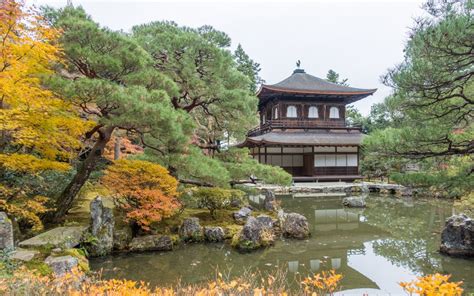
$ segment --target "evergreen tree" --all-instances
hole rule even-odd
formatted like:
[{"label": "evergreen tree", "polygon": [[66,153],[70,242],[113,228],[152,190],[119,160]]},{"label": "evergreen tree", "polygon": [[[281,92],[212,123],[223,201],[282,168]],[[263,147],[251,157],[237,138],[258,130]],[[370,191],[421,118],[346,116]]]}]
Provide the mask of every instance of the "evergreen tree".
[{"label": "evergreen tree", "polygon": [[473,74],[474,58],[472,51],[474,47],[474,22],[472,16],[473,1],[428,1],[425,7],[430,16],[418,20],[405,49],[405,61],[390,70],[384,78],[384,82],[395,89],[395,95],[392,108],[404,115],[404,123],[402,128],[392,131],[400,137],[394,144],[392,153],[411,158],[421,158],[451,155],[466,155],[474,153],[474,130],[473,126],[474,104],[473,98],[474,92]]},{"label": "evergreen tree", "polygon": [[341,85],[348,86],[348,82],[347,84],[348,79],[347,78],[343,79],[340,80],[340,75],[336,72],[334,70],[330,69],[327,74],[326,76],[326,80],[333,83]]},{"label": "evergreen tree", "polygon": [[[219,148],[219,141],[228,137],[242,139],[248,129],[256,124],[256,115],[257,99],[250,89],[251,82],[246,73],[242,73],[238,68],[233,56],[229,49],[230,41],[229,37],[224,33],[207,26],[196,29],[185,27],[180,27],[176,24],[171,22],[155,22],[138,26],[132,29],[133,37],[153,58],[154,69],[165,75],[177,84],[177,90],[171,97],[171,101],[175,109],[185,111],[193,117],[196,127],[194,134],[195,145],[211,153]],[[148,89],[154,89],[156,85],[150,84]]]},{"label": "evergreen tree", "polygon": [[382,159],[396,158],[400,161],[420,163],[421,168],[420,174],[407,174],[397,178],[406,184],[410,181],[419,186],[422,179],[428,187],[434,185],[442,191],[452,192],[456,191],[458,196],[472,189],[474,160],[472,156],[474,151],[474,127],[473,123],[474,107],[473,97],[474,93],[474,56],[472,52],[474,45],[474,36],[473,5],[472,1],[438,1],[429,1],[425,4],[426,16],[417,20],[405,49],[405,58],[403,62],[388,71],[383,80],[386,85],[393,87],[394,95],[386,99],[384,105],[377,106],[377,123],[384,125],[389,120],[389,128],[376,131],[363,141],[368,155]]},{"label": "evergreen tree", "polygon": [[[83,9],[70,6],[56,11],[49,9],[46,13],[53,24],[63,32],[60,41],[68,62],[58,66],[58,76],[50,82],[49,86],[82,110],[82,116],[97,122],[85,135],[85,140],[91,143],[91,147],[85,158],[78,166],[77,172],[57,200],[56,220],[63,217],[72,205],[75,197],[94,169],[105,147],[115,130],[122,129],[138,136],[143,146],[161,152],[167,147],[184,147],[187,141],[191,126],[188,114],[172,107],[169,94],[176,89],[172,81],[153,72],[149,78],[147,70],[154,61],[135,41],[124,35],[101,27],[87,16]],[[164,86],[159,88],[147,88],[151,82]]]},{"label": "evergreen tree", "polygon": [[243,47],[239,44],[234,52],[234,58],[237,64],[237,69],[244,74],[250,79],[250,85],[249,87],[251,92],[254,93],[256,92],[258,88],[265,81],[258,75],[261,69],[260,64],[253,61],[243,49]]}]

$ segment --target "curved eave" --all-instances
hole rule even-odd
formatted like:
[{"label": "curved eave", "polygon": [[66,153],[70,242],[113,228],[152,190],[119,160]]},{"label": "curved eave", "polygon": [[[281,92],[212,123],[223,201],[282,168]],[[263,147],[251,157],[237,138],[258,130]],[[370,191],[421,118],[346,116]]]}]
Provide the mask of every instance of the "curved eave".
[{"label": "curved eave", "polygon": [[290,94],[305,94],[318,95],[322,95],[357,96],[364,95],[366,96],[371,95],[378,89],[370,89],[359,91],[332,91],[314,90],[292,89],[285,89],[266,85],[262,85],[256,95],[260,96],[264,90],[268,90],[274,92]]},{"label": "curved eave", "polygon": [[238,144],[237,147],[259,146],[272,145],[301,145],[324,146],[360,146],[364,135],[360,133],[342,133],[318,134],[306,132],[300,133],[273,132],[253,137],[247,137],[244,142]]}]

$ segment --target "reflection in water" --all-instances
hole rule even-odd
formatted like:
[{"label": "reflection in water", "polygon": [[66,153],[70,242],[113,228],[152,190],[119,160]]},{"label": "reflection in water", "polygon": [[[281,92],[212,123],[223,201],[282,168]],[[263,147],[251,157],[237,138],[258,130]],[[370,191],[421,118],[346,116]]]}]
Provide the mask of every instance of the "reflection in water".
[{"label": "reflection in water", "polygon": [[[173,252],[136,254],[93,260],[91,264],[93,269],[104,268],[104,277],[114,277],[148,281],[154,284],[168,284],[176,282],[179,277],[184,282],[192,283],[207,280],[213,277],[217,266],[222,269],[230,269],[231,275],[238,275],[250,268],[257,268],[264,271],[269,271],[275,268],[286,268],[290,275],[305,276],[310,273],[324,270],[335,269],[344,276],[342,283],[343,289],[371,288],[393,293],[402,293],[397,281],[413,279],[417,275],[436,272],[451,273],[455,281],[464,280],[465,288],[472,289],[474,285],[470,280],[474,277],[474,261],[444,257],[438,254],[439,238],[445,219],[451,215],[451,204],[443,201],[422,201],[410,199],[402,199],[370,195],[367,199],[368,207],[364,209],[346,209],[341,206],[341,197],[279,197],[286,212],[297,212],[306,216],[311,225],[312,235],[310,239],[304,241],[286,240],[278,241],[274,247],[248,254],[240,254],[226,245],[218,244],[196,244],[184,246]],[[263,200],[263,196],[253,196],[252,202],[259,205]]]}]

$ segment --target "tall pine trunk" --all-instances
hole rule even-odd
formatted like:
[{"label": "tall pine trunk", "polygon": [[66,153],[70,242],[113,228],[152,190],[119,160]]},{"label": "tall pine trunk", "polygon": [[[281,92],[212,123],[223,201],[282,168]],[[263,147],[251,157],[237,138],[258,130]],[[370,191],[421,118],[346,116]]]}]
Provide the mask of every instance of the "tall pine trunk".
[{"label": "tall pine trunk", "polygon": [[76,196],[89,177],[92,171],[94,170],[98,160],[101,156],[106,145],[111,138],[112,133],[115,127],[105,127],[98,130],[99,137],[91,150],[71,181],[61,194],[56,202],[56,212],[54,213],[53,220],[57,221],[63,218],[70,209]]}]

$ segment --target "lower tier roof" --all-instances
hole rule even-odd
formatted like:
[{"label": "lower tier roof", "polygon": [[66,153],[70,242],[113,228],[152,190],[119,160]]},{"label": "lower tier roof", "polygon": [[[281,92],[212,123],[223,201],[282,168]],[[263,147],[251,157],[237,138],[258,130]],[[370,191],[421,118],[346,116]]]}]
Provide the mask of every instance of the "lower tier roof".
[{"label": "lower tier roof", "polygon": [[241,147],[258,146],[266,144],[285,145],[302,145],[329,146],[333,145],[338,146],[357,146],[361,144],[364,135],[359,132],[333,131],[299,131],[295,132],[287,131],[274,131],[257,136],[247,137],[245,141],[237,146]]}]

